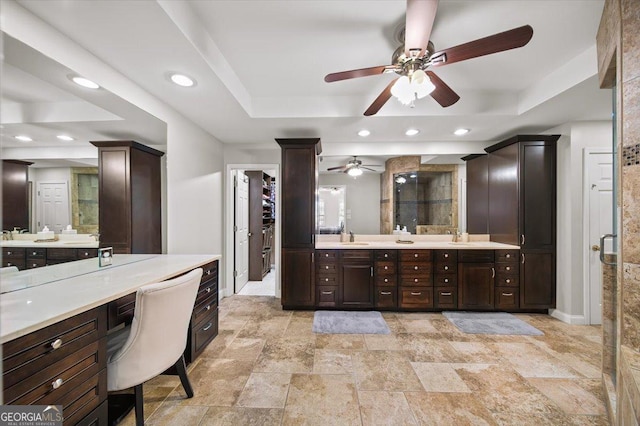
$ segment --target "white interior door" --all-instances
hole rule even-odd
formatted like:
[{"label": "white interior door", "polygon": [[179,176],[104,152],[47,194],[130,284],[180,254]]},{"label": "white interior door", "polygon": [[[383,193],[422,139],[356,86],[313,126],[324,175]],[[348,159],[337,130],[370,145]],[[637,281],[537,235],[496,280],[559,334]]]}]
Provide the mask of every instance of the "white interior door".
[{"label": "white interior door", "polygon": [[249,179],[242,171],[238,171],[236,176],[235,197],[235,216],[234,225],[235,247],[235,273],[235,293],[238,293],[247,282],[248,278],[249,251],[248,234],[249,216],[248,205]]},{"label": "white interior door", "polygon": [[[588,245],[587,249],[589,254],[588,277],[589,293],[589,316],[587,320],[589,324],[602,324],[602,271],[599,256],[599,240],[601,236],[612,232],[612,206],[613,172],[612,166],[613,158],[611,152],[587,152],[585,165],[587,169],[588,185]],[[606,253],[611,253],[615,251],[611,245],[611,239],[605,239],[605,247],[600,248]]]},{"label": "white interior door", "polygon": [[48,228],[56,233],[60,233],[67,225],[71,223],[70,216],[68,182],[37,182],[37,189],[38,208],[37,217],[37,231],[41,231],[45,224]]}]

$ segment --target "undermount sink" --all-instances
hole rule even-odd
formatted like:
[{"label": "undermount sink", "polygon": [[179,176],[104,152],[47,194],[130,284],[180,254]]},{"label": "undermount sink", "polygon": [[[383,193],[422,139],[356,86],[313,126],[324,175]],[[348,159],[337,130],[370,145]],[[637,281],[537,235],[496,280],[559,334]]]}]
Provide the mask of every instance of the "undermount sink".
[{"label": "undermount sink", "polygon": [[339,244],[346,245],[369,245],[369,243],[367,242],[342,242]]}]

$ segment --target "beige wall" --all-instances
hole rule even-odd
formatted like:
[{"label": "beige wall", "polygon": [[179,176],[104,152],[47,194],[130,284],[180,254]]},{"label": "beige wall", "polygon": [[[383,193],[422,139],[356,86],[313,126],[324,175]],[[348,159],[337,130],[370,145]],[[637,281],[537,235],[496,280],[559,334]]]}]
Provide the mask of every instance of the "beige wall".
[{"label": "beige wall", "polygon": [[[618,172],[619,242],[617,264],[617,312],[603,311],[604,320],[610,320],[617,325],[617,359],[615,365],[617,372],[616,396],[617,408],[612,411],[616,424],[637,425],[640,414],[640,379],[637,369],[640,362],[640,160],[640,2],[636,0],[607,0],[597,35],[598,65],[601,87],[616,86],[617,106],[617,121],[616,126],[619,167]],[[607,344],[606,338],[602,347],[606,354]]]}]

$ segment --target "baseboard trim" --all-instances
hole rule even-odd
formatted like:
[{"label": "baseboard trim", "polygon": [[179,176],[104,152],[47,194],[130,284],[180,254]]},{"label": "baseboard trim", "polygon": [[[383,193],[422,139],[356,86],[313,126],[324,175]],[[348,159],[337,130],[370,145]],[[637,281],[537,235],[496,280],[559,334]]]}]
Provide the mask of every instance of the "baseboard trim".
[{"label": "baseboard trim", "polygon": [[563,322],[574,325],[585,325],[586,321],[584,315],[571,315],[561,311],[557,309],[552,309],[549,311],[549,315]]}]

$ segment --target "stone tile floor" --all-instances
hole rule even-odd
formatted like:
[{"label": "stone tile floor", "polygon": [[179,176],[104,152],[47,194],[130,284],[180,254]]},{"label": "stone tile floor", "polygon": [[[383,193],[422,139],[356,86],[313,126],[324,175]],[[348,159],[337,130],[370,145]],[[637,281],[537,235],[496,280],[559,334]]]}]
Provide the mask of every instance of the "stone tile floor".
[{"label": "stone tile floor", "polygon": [[[469,335],[462,333],[439,313],[382,313],[393,333],[389,335],[325,335],[312,333],[313,311],[282,311],[279,299],[260,296],[231,296],[220,301],[220,334],[188,369],[196,397],[187,400],[177,377],[162,376],[145,383],[145,416],[147,425],[530,425],[608,425],[600,376],[601,327],[568,325],[546,315],[518,314],[520,318],[544,332],[544,336]],[[134,417],[131,413],[122,424],[134,425]]]}]

